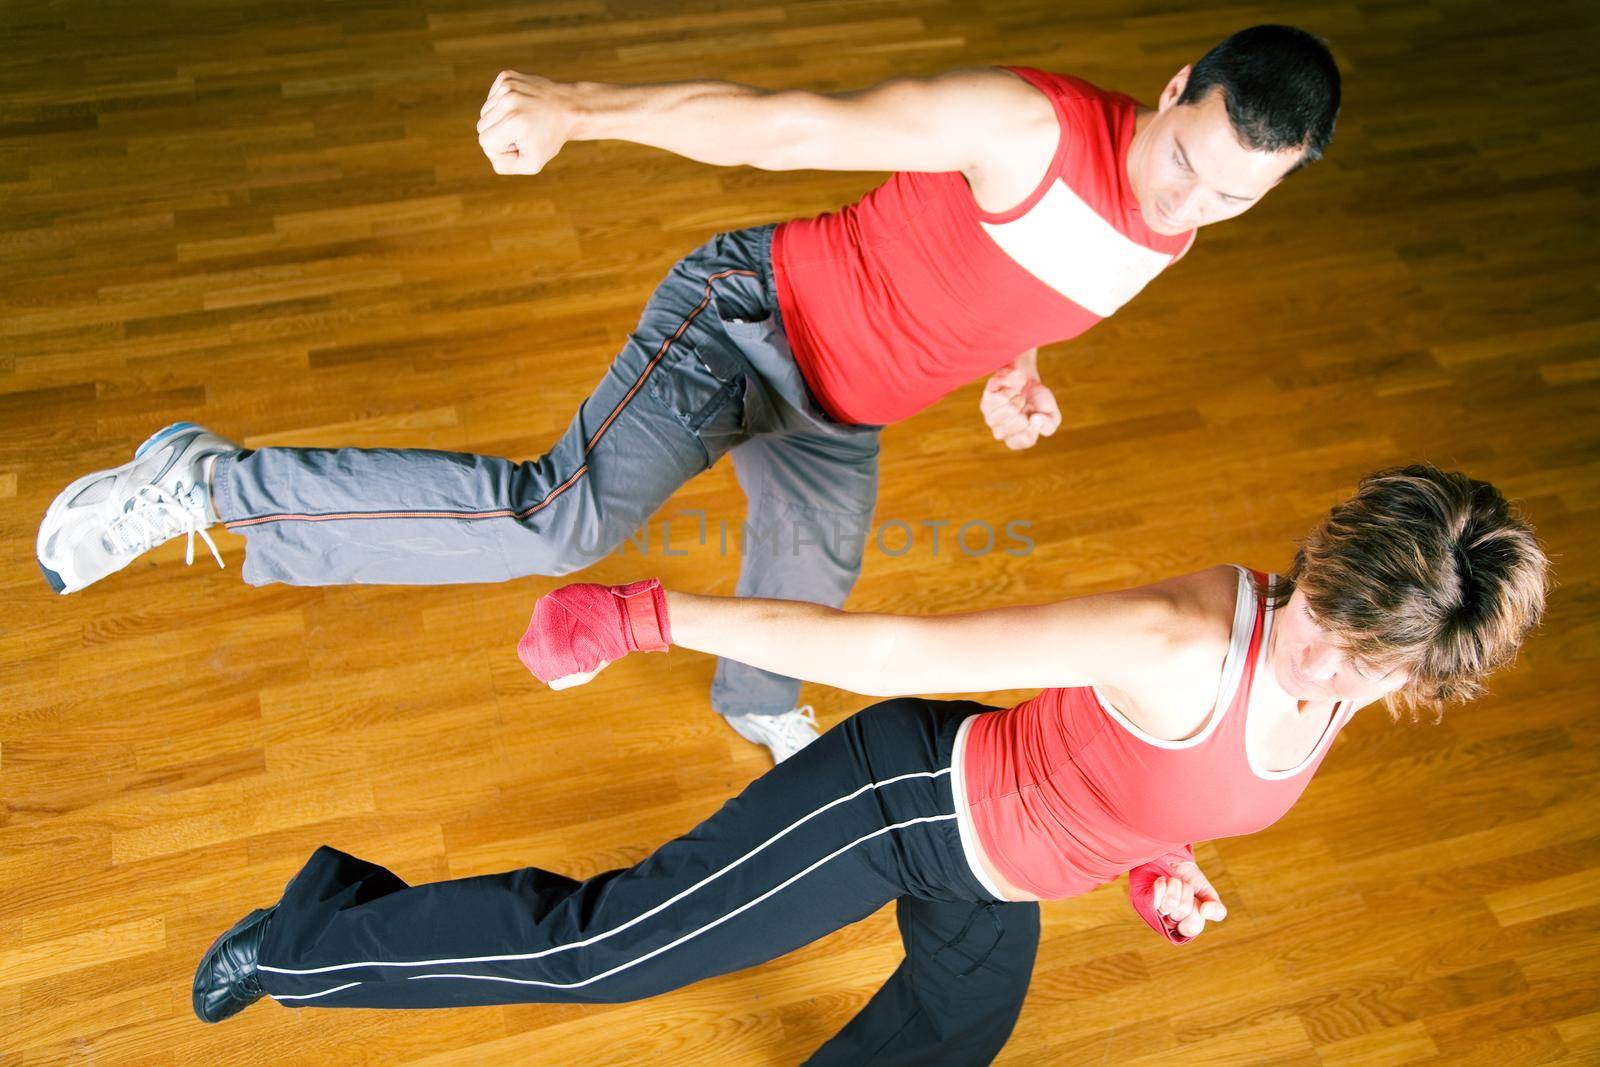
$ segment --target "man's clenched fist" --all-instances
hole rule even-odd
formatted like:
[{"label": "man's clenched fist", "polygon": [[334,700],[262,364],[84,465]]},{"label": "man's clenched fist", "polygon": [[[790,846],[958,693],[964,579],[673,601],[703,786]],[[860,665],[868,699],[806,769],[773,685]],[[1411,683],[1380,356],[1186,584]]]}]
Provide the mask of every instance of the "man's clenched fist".
[{"label": "man's clenched fist", "polygon": [[571,132],[572,114],[566,103],[565,87],[546,78],[503,70],[490,88],[477,125],[480,144],[498,174],[536,174],[563,148]]},{"label": "man's clenched fist", "polygon": [[1034,353],[1029,353],[991,375],[980,400],[980,409],[994,437],[1015,451],[1033,446],[1041,436],[1051,436],[1059,427],[1062,420],[1060,409],[1051,390],[1040,382],[1034,366]]}]

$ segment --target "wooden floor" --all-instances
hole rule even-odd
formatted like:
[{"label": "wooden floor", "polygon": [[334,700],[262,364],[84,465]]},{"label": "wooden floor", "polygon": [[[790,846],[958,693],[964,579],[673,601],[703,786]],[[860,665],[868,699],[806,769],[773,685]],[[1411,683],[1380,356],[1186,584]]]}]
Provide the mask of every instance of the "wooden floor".
[{"label": "wooden floor", "polygon": [[[1119,885],[1048,907],[1034,988],[1001,1063],[1593,1063],[1600,1059],[1600,759],[1595,677],[1600,618],[1600,336],[1598,8],[1580,1],[1252,5],[967,0],[356,2],[9,4],[0,9],[0,1063],[795,1064],[862,1005],[900,955],[890,910],[771,965],[635,1005],[387,1013],[256,1008],[214,1029],[189,1014],[189,975],[210,938],[250,907],[269,903],[314,846],[329,842],[422,881],[536,864],[581,876],[630,862],[707,815],[766,765],[706,707],[712,661],[685,651],[624,664],[573,694],[544,691],[518,665],[513,646],[546,579],[459,588],[248,588],[238,578],[244,542],[224,537],[225,572],[171,544],[87,593],[52,597],[33,566],[33,534],[51,496],[172,419],[192,418],[249,444],[415,445],[534,457],[560,432],[670,262],[716,231],[833,208],[875,184],[876,175],[719,170],[622,143],[573,145],[541,177],[496,177],[475,141],[485,90],[502,67],[576,80],[649,81],[704,77],[833,90],[962,65],[1022,63],[1069,71],[1152,100],[1173,70],[1234,28],[1272,18],[1329,36],[1347,77],[1345,111],[1328,160],[1293,178],[1244,219],[1204,232],[1194,253],[1111,321],[1040,360],[1067,413],[1063,432],[1029,453],[1010,454],[986,436],[973,386],[885,434],[880,521],[1030,522],[1031,555],[934,553],[928,526],[904,556],[871,549],[853,607],[927,613],[1036,601],[1134,584],[1228,560],[1280,569],[1298,537],[1369,468],[1423,458],[1491,480],[1524,503],[1559,567],[1549,624],[1488,697],[1432,726],[1391,725],[1376,708],[1351,726],[1297,810],[1265,834],[1201,847],[1232,916],[1190,948],[1171,949],[1134,920]],[[737,566],[711,543],[683,557],[611,558],[589,573],[606,581],[658,574],[682,589],[731,593]],[[736,521],[743,499],[725,466],[689,484],[665,507]],[[870,701],[807,687],[828,725]]]}]

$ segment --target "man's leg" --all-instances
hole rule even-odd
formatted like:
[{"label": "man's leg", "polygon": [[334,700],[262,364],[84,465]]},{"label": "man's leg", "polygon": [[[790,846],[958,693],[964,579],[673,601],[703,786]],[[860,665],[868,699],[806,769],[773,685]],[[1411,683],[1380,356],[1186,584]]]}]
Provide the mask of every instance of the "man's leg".
[{"label": "man's leg", "polygon": [[[273,448],[220,454],[211,473],[209,502],[194,488],[202,470],[228,443],[153,453],[123,467],[78,479],[53,505],[40,531],[40,562],[58,592],[72,592],[124,566],[155,543],[218,519],[248,538],[244,578],[252,583],[329,584],[357,582],[412,584],[502,580],[531,573],[559,575],[581,568],[608,552],[682,484],[742,438],[747,368],[723,335],[717,315],[706,312],[718,287],[754,274],[761,264],[748,262],[748,246],[719,236],[675,265],[648,303],[635,332],[554,449],[530,463],[439,451]],[[213,441],[210,435],[168,434],[174,442]]]},{"label": "man's leg", "polygon": [[[807,429],[752,437],[732,450],[733,463],[748,502],[737,595],[801,600],[841,607],[860,573],[877,493],[878,433],[866,427],[817,426]],[[720,660],[712,690],[712,707],[727,717],[782,715],[796,707],[800,681],[728,660]]]},{"label": "man's leg", "polygon": [[813,1067],[919,1067],[929,1064],[969,1067],[990,1063],[1006,1042],[1021,1011],[1030,980],[1040,932],[1037,903],[980,903],[932,901],[903,896],[897,903],[897,917],[907,957],[861,1012],[806,1062]]},{"label": "man's leg", "polygon": [[[748,500],[738,595],[806,600],[841,607],[859,574],[877,492],[878,427],[839,424],[822,411],[803,380],[782,321],[772,276],[758,278],[744,278],[717,293],[714,303],[724,332],[752,370],[746,402],[748,440],[732,450],[736,472]],[[797,708],[799,681],[723,659],[718,665],[711,696],[713,705],[744,738],[767,745],[780,762],[818,736],[810,710]]]},{"label": "man's leg", "polygon": [[540,459],[521,463],[474,455],[416,450],[264,449],[219,461],[212,487],[216,510],[228,528],[249,538],[245,577],[251,583],[329,584],[353,582],[421,584],[504,580],[528,574],[561,575],[583,568],[608,553],[655,511],[682,483],[708,467],[741,436],[745,370],[724,344],[711,343],[717,320],[705,311],[711,291],[741,270],[702,249],[677,265],[652,297],[637,329],[557,444]]}]

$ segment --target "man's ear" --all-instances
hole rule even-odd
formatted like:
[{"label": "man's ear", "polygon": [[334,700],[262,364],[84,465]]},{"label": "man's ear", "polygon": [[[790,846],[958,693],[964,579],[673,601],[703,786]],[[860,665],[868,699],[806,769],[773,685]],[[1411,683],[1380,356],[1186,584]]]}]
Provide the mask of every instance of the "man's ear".
[{"label": "man's ear", "polygon": [[1180,69],[1169,81],[1159,97],[1158,104],[1158,112],[1163,112],[1175,105],[1185,90],[1192,68],[1192,63]]}]

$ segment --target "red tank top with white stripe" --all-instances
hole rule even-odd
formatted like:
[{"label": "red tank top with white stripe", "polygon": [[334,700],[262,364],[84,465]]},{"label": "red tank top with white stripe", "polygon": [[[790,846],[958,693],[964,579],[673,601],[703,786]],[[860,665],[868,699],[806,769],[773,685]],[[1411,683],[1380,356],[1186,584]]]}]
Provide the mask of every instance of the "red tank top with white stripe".
[{"label": "red tank top with white stripe", "polygon": [[1212,715],[1196,737],[1174,743],[1150,737],[1104,701],[1093,687],[1050,689],[1008,710],[975,716],[964,722],[954,751],[959,820],[972,861],[971,835],[1003,879],[1043,900],[1079,895],[1135,867],[1196,841],[1251,834],[1282,818],[1300,796],[1354,708],[1338,704],[1312,753],[1296,769],[1264,770],[1247,746],[1246,729],[1252,684],[1264,661],[1273,618],[1249,584],[1246,570],[1241,567],[1231,641]]},{"label": "red tank top with white stripe", "polygon": [[1118,309],[1189,248],[1194,233],[1163,237],[1145,226],[1125,167],[1138,105],[1128,96],[1105,91],[1074,77],[1026,68],[1007,68],[1047,94],[1055,110],[1061,136],[1047,172],[1026,200],[1006,212],[988,213],[979,208],[962,173],[897,173],[856,203],[815,218],[782,223],[775,231],[772,256],[780,311],[800,370],[822,406],[839,421],[879,426],[908,417],[976,378],[986,376],[1031,348],[1076,336]]}]

